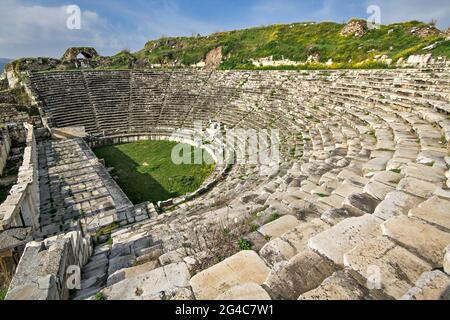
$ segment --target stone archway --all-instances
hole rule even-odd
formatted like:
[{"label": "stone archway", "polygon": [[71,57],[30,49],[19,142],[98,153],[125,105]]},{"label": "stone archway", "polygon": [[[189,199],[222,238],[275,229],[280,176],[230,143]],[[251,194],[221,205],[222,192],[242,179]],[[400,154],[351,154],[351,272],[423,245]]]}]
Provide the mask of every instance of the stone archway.
[{"label": "stone archway", "polygon": [[63,61],[71,61],[79,59],[90,60],[94,58],[99,56],[97,52],[94,48],[90,47],[75,47],[73,48],[69,48],[65,53],[63,57]]}]

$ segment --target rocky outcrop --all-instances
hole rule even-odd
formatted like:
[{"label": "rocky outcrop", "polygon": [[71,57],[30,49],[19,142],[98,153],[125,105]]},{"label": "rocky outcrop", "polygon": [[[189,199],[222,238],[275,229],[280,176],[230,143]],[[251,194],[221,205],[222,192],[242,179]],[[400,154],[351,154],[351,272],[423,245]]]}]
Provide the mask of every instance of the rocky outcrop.
[{"label": "rocky outcrop", "polygon": [[218,68],[222,62],[223,56],[222,51],[222,47],[219,47],[212,50],[206,55],[205,62],[205,69],[213,70]]},{"label": "rocky outcrop", "polygon": [[364,20],[351,19],[343,29],[340,34],[342,35],[340,36],[348,37],[353,36],[351,37],[361,38],[366,34],[367,30],[367,22]]},{"label": "rocky outcrop", "polygon": [[98,57],[99,56],[95,48],[89,47],[73,47],[68,49],[67,49],[62,58],[63,61],[69,61],[76,60],[79,54],[80,56],[80,54],[86,59],[93,59]]}]

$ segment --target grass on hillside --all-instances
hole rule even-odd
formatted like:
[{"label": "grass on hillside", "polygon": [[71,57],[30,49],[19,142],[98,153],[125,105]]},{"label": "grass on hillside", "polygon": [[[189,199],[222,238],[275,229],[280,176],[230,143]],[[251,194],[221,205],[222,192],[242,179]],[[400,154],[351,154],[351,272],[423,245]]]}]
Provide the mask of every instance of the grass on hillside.
[{"label": "grass on hillside", "polygon": [[283,57],[295,61],[306,61],[309,54],[313,52],[320,54],[320,62],[324,63],[331,59],[338,64],[349,64],[350,67],[378,55],[386,54],[395,61],[402,57],[406,57],[412,54],[424,53],[423,48],[438,41],[443,41],[438,47],[431,51],[436,55],[450,56],[449,41],[445,41],[445,37],[441,35],[435,35],[422,38],[411,33],[411,28],[428,26],[427,24],[415,21],[380,26],[381,28],[368,31],[362,38],[344,37],[339,34],[345,25],[331,22],[313,24],[303,23],[276,25],[226,32],[216,33],[209,36],[165,38],[148,42],[144,49],[134,54],[138,61],[144,61],[148,63],[162,63],[176,60],[186,65],[194,64],[203,60],[209,51],[219,46],[223,46],[223,53],[226,58],[220,68],[225,69],[241,69],[252,66],[250,59],[254,59],[272,56],[277,60]]},{"label": "grass on hillside", "polygon": [[[111,146],[102,147],[94,150],[99,159],[105,159],[106,166],[115,168],[111,175],[117,176],[117,182],[131,201],[135,204],[150,201],[154,203],[183,195],[197,190],[215,169],[215,165],[204,164],[202,165],[176,165],[172,162],[171,157],[172,149],[178,144],[174,142],[162,141],[143,141],[133,143]],[[197,149],[192,152],[198,152],[201,150]]]}]

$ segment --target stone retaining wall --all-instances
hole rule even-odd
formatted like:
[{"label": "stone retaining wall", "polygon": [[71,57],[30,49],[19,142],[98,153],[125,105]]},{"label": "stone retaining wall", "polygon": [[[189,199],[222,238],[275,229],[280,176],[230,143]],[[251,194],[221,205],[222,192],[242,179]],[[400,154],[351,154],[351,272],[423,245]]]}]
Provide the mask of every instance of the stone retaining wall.
[{"label": "stone retaining wall", "polygon": [[77,272],[73,273],[69,272],[68,267],[81,268],[86,264],[93,251],[92,242],[90,236],[83,236],[82,232],[78,231],[74,231],[66,234],[53,237],[41,242],[30,242],[26,247],[9,288],[6,300],[67,300],[69,297],[69,290],[70,284],[76,284],[78,280],[81,283],[81,278],[77,278]]},{"label": "stone retaining wall", "polygon": [[0,176],[2,176],[7,162],[11,146],[11,141],[8,130],[6,129],[0,129]]},{"label": "stone retaining wall", "polygon": [[24,124],[27,131],[27,146],[24,151],[24,157],[22,165],[19,170],[18,181],[16,185],[11,189],[10,194],[4,203],[0,207],[0,230],[6,230],[13,227],[31,227],[37,230],[39,224],[38,220],[39,214],[39,197],[37,155],[37,149],[33,126],[28,124]]}]

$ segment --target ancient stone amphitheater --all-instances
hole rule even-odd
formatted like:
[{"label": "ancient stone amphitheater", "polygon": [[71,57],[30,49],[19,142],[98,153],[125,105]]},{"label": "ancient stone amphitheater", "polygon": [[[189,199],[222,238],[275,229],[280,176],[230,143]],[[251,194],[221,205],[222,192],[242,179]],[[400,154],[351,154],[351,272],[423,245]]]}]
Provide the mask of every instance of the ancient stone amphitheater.
[{"label": "ancient stone amphitheater", "polygon": [[[9,288],[7,299],[244,299],[450,299],[450,156],[450,81],[449,68],[429,69],[318,71],[84,71],[31,73],[29,86],[40,106],[43,123],[50,129],[53,139],[36,139],[34,130],[28,126],[28,169],[18,175],[26,180],[15,189],[0,209],[0,218],[5,233],[21,226],[33,229],[33,241],[27,244]],[[231,158],[219,166],[198,192],[154,205],[150,203],[133,205],[111,177],[107,169],[91,150],[95,146],[149,139],[172,139],[173,130],[182,128],[192,132],[196,121],[218,124],[222,131],[232,128],[279,130],[280,138],[274,144],[282,151],[278,170],[264,170],[258,165],[233,164]],[[70,290],[68,265],[81,266],[81,290]],[[218,141],[209,141],[208,151],[232,148]],[[23,199],[35,205],[24,206]],[[102,232],[110,227],[112,235]],[[189,141],[188,135],[179,140]]]}]

